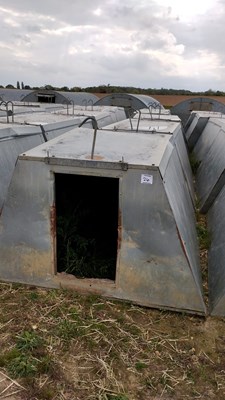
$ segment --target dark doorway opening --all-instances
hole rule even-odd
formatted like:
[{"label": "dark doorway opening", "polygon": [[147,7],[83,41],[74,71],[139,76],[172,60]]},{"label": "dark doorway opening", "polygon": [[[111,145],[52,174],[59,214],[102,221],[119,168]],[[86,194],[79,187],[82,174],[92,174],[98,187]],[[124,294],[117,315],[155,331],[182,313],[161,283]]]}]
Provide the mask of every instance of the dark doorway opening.
[{"label": "dark doorway opening", "polygon": [[57,272],[65,272],[74,275],[79,278],[94,278],[115,280],[117,256],[119,193],[119,179],[114,178],[79,175],[61,174],[55,174],[56,217],[57,241]]},{"label": "dark doorway opening", "polygon": [[40,94],[39,92],[38,97],[38,102],[45,103],[55,103],[55,95],[49,94],[51,95],[47,94]]}]

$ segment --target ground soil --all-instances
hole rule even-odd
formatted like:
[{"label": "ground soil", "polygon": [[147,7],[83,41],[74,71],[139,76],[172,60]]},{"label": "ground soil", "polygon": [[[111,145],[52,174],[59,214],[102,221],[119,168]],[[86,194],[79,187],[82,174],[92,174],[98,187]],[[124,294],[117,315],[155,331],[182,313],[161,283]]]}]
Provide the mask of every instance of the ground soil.
[{"label": "ground soil", "polygon": [[203,317],[166,311],[149,309],[128,303],[113,301],[94,296],[79,295],[73,291],[45,289],[12,284],[0,283],[0,399],[19,400],[43,400],[48,399],[65,400],[118,400],[175,399],[225,399],[225,319],[221,318]]}]

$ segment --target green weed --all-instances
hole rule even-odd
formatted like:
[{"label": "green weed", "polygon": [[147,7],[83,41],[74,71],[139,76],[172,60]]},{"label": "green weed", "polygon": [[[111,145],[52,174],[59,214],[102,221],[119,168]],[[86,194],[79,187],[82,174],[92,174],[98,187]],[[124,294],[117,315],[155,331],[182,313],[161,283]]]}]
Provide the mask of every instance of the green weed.
[{"label": "green weed", "polygon": [[7,368],[8,371],[13,378],[18,378],[30,376],[34,376],[37,373],[38,369],[38,359],[35,358],[29,354],[25,354],[21,355],[17,356],[19,357],[14,358],[8,363]]},{"label": "green weed", "polygon": [[196,157],[193,152],[189,155],[189,158],[190,164],[192,171],[193,175],[195,176],[199,167],[201,163],[200,161],[196,159]]},{"label": "green weed", "polygon": [[142,370],[147,368],[147,364],[143,362],[139,361],[140,362],[136,362],[135,367],[137,371],[142,371]]},{"label": "green weed", "polygon": [[106,397],[107,400],[129,400],[127,396],[123,394],[107,394]]},{"label": "green weed", "polygon": [[39,347],[43,344],[43,341],[41,337],[36,334],[36,332],[23,331],[19,336],[18,334],[17,338],[16,347],[21,351],[31,351],[38,348]]},{"label": "green weed", "polygon": [[200,221],[196,226],[199,243],[200,249],[203,249],[208,250],[210,246],[211,242],[211,236],[206,226],[204,226]]}]

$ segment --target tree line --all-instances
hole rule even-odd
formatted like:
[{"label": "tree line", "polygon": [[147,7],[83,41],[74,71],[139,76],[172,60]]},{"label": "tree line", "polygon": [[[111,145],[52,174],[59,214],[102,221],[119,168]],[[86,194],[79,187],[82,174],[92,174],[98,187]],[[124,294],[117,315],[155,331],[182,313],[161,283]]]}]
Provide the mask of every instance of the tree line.
[{"label": "tree line", "polygon": [[50,90],[70,92],[79,92],[100,93],[104,94],[117,93],[130,93],[135,94],[156,95],[154,94],[163,95],[189,95],[212,96],[225,96],[225,92],[219,90],[215,90],[209,89],[205,91],[196,91],[196,92],[184,89],[160,88],[144,88],[128,86],[114,86],[109,84],[105,85],[94,86],[82,88],[78,86],[75,86],[70,88],[66,86],[60,87],[56,87],[49,84],[42,86],[38,86],[32,87],[22,82],[17,81],[16,85],[10,84],[5,85],[7,86],[0,85],[0,88],[12,89],[37,90]]}]

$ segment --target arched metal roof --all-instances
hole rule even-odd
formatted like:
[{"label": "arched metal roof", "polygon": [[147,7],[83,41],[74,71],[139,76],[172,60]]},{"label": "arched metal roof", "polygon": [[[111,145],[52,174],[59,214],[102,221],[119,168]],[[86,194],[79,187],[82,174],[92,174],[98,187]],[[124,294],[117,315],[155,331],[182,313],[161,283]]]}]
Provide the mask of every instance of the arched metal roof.
[{"label": "arched metal roof", "polygon": [[225,113],[225,105],[222,103],[209,97],[193,97],[191,98],[183,101],[177,104],[171,108],[171,114],[176,115],[178,115],[182,121],[183,125],[186,125],[186,123],[192,111],[209,111]]},{"label": "arched metal roof", "polygon": [[51,90],[35,90],[23,97],[22,101],[30,102],[34,102],[36,101],[40,102],[43,101],[51,103],[61,104],[65,103],[68,104],[70,103],[78,105],[87,105],[88,103],[93,105],[98,99],[99,98],[95,95],[91,93],[83,92],[67,92]]},{"label": "arched metal roof", "polygon": [[91,93],[81,92],[67,92],[51,90],[42,89],[38,90],[11,89],[0,89],[0,101],[10,101],[33,102],[41,102],[61,104],[66,103],[66,104],[87,105],[87,104],[92,105],[99,99],[97,96]]},{"label": "arched metal roof", "polygon": [[33,92],[33,90],[19,89],[7,89],[1,88],[0,91],[0,101],[23,101],[23,98],[27,95]]},{"label": "arched metal roof", "polygon": [[164,108],[159,101],[156,100],[156,99],[146,95],[127,94],[125,93],[116,93],[108,95],[107,95],[103,97],[94,104],[96,105],[117,106],[126,108],[137,109],[147,108],[151,107],[160,108]]}]

